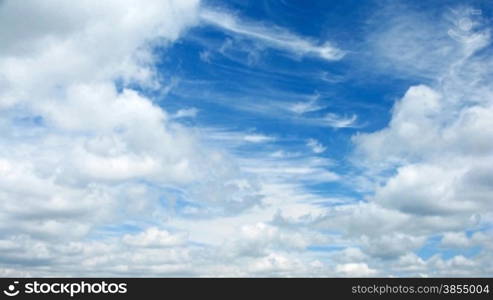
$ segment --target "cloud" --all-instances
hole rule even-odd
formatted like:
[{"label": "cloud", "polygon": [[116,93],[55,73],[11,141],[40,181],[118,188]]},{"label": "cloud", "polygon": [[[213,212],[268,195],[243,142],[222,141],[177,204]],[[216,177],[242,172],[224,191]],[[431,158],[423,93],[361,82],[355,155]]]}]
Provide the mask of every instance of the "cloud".
[{"label": "cloud", "polygon": [[321,144],[321,143],[314,139],[308,139],[307,141],[307,145],[314,153],[319,154],[325,152],[326,149],[328,149]]},{"label": "cloud", "polygon": [[[492,92],[487,83],[492,71],[486,70],[492,61],[491,55],[481,54],[490,41],[489,32],[481,23],[480,17],[468,15],[474,24],[465,30],[456,28],[464,16],[450,15],[433,29],[422,29],[432,24],[424,22],[417,24],[416,20],[423,17],[412,12],[386,31],[378,33],[380,38],[385,38],[385,47],[377,52],[393,62],[393,70],[404,68],[410,72],[434,79],[427,85],[412,85],[400,100],[395,103],[391,113],[391,119],[387,127],[372,133],[361,133],[352,137],[356,147],[353,158],[366,173],[375,183],[374,194],[367,198],[371,208],[386,211],[373,222],[387,227],[387,232],[404,234],[402,242],[395,236],[380,249],[374,251],[363,246],[365,253],[383,255],[389,250],[402,260],[412,259],[410,253],[423,245],[423,237],[445,233],[442,241],[443,247],[466,247],[474,244],[463,232],[489,226],[491,222],[489,196],[493,190],[493,185],[484,180],[490,172],[492,144],[487,142],[492,139],[489,115],[493,112],[491,97]],[[428,260],[413,258],[413,265],[406,271],[434,274],[480,274],[485,270],[477,264],[487,260],[486,249],[483,242],[480,254],[470,258],[459,255],[446,259],[437,254]],[[452,38],[449,34],[460,29],[463,39]],[[378,246],[380,239],[370,238],[369,245]],[[359,232],[359,225],[353,224],[354,233]],[[375,215],[368,210],[365,218]],[[393,245],[401,245],[401,249],[393,249]],[[407,55],[399,55],[405,48]],[[354,211],[348,215],[360,215]],[[324,220],[326,226],[332,223]],[[434,55],[441,56],[438,61]],[[416,24],[411,30],[410,24]]]},{"label": "cloud", "polygon": [[215,128],[201,128],[202,132],[208,137],[209,142],[213,141],[214,142],[220,143],[225,147],[233,148],[242,146],[249,143],[253,144],[272,143],[278,140],[276,137],[267,135],[261,133],[236,131],[227,129]]},{"label": "cloud", "polygon": [[464,248],[469,247],[470,243],[468,238],[464,232],[449,232],[445,234],[444,235],[442,239],[440,244],[444,246],[444,247],[453,248]]},{"label": "cloud", "polygon": [[364,252],[374,257],[385,259],[389,259],[399,257],[408,253],[411,251],[421,248],[425,242],[426,238],[423,236],[414,236],[409,234],[399,233],[390,233],[375,237],[369,237],[365,235],[362,238],[362,244]]},{"label": "cloud", "polygon": [[204,61],[202,62],[210,63],[211,61],[211,57],[212,55],[210,51],[203,51],[201,52],[200,52],[199,56],[200,60]]},{"label": "cloud", "polygon": [[[69,84],[75,82],[86,83],[119,78],[129,81],[134,81],[147,86],[155,86],[157,78],[152,66],[154,59],[146,42],[159,37],[164,43],[175,40],[184,30],[196,21],[198,1],[147,1],[143,7],[137,7],[133,1],[123,1],[117,8],[111,0],[95,7],[92,2],[85,2],[72,5],[55,1],[39,3],[33,1],[26,5],[20,5],[14,1],[4,1],[0,12],[3,26],[0,34],[10,47],[2,47],[1,56],[2,78],[10,88],[3,93],[1,106],[27,98],[22,94],[36,90],[38,98],[42,98],[57,86]],[[19,11],[33,22],[30,26],[24,26],[13,16]],[[129,8],[137,12],[130,15]],[[55,4],[58,10],[52,9]],[[34,68],[38,72],[31,72]]]},{"label": "cloud", "polygon": [[257,135],[247,135],[243,137],[244,140],[248,142],[255,143],[262,143],[271,141],[276,140],[272,137],[269,137],[264,135],[260,135],[256,134]]},{"label": "cloud", "polygon": [[260,223],[244,225],[240,228],[239,235],[234,239],[227,240],[224,246],[225,256],[230,256],[235,259],[239,257],[263,257],[268,255],[273,252],[291,252],[293,251],[300,252],[304,251],[310,244],[324,239],[315,233],[308,233],[304,235],[300,232],[294,231],[290,232],[271,225],[260,222]]},{"label": "cloud", "polygon": [[324,116],[326,117],[321,118],[320,123],[324,124],[330,127],[337,128],[349,128],[359,126],[356,124],[357,116],[355,115],[350,116],[352,117],[342,117],[336,114],[332,113],[329,113]]},{"label": "cloud", "polygon": [[[237,91],[232,92],[226,91],[219,91],[212,89],[208,89],[206,85],[212,85],[206,81],[194,81],[189,85],[178,91],[174,91],[182,97],[187,97],[201,100],[205,102],[223,106],[241,113],[249,113],[254,115],[254,117],[261,116],[279,120],[283,122],[296,124],[302,126],[326,127],[331,128],[362,128],[366,125],[359,122],[357,113],[343,114],[334,112],[324,113],[323,110],[327,110],[327,105],[323,103],[320,94],[316,93],[307,94],[289,91],[282,89],[274,89],[269,86],[265,86],[261,81],[257,81],[255,85],[251,87],[245,86],[240,86]],[[207,93],[203,93],[203,89],[207,89]],[[199,90],[196,86],[200,86]]]},{"label": "cloud", "polygon": [[[11,266],[36,264],[54,267],[66,257],[56,258],[65,249],[58,249],[55,245],[76,243],[82,256],[72,264],[94,265],[114,264],[116,269],[106,268],[107,274],[115,272],[119,265],[112,256],[100,257],[87,249],[93,246],[117,252],[119,246],[103,238],[101,244],[87,241],[88,235],[108,226],[117,226],[125,222],[136,222],[146,215],[146,221],[159,223],[174,211],[165,205],[172,202],[174,194],[180,194],[179,208],[207,206],[207,214],[241,211],[259,203],[254,184],[249,190],[235,183],[242,175],[233,162],[225,161],[222,152],[205,147],[193,131],[174,122],[172,116],[132,87],[136,85],[143,89],[156,89],[162,85],[154,65],[156,61],[151,50],[172,42],[198,21],[199,0],[181,1],[146,1],[137,5],[135,1],[88,1],[70,5],[63,1],[30,1],[21,5],[15,1],[3,1],[0,5],[1,24],[0,35],[10,45],[0,50],[1,81],[0,106],[1,123],[0,154],[0,197],[3,207],[0,217],[1,241],[25,240],[20,246],[39,250],[40,255],[22,248],[15,256],[4,256],[1,273],[11,274]],[[148,247],[179,244],[169,232],[152,228],[137,236],[125,235],[125,246]],[[33,23],[27,28],[19,18],[11,18],[20,12]],[[194,111],[182,111],[180,116],[191,115]],[[171,256],[176,255],[178,250],[169,250]],[[19,119],[34,121],[20,124]],[[122,253],[117,259],[127,259]],[[77,271],[64,269],[69,274]],[[202,183],[189,188],[195,182]]]},{"label": "cloud", "polygon": [[181,109],[176,112],[172,117],[176,119],[185,118],[192,118],[196,117],[199,111],[198,109],[194,108],[189,108],[187,109]]},{"label": "cloud", "polygon": [[320,110],[326,107],[318,105],[317,106],[317,101],[319,97],[318,93],[308,101],[306,102],[298,102],[288,106],[288,110],[289,110],[297,114],[303,114],[311,112]]},{"label": "cloud", "polygon": [[[422,39],[408,30],[416,19],[393,20],[399,26],[380,28],[375,55],[388,59],[399,72],[420,73],[435,80],[413,86],[395,103],[388,126],[374,132],[363,132],[353,137],[358,178],[367,183],[363,197],[355,199],[312,187],[330,183],[359,182],[349,174],[339,173],[338,162],[315,155],[325,152],[325,146],[315,139],[295,138],[239,130],[186,127],[175,120],[197,115],[194,108],[180,110],[171,115],[144,93],[167,86],[155,65],[154,47],[163,47],[177,40],[191,27],[205,21],[233,35],[295,55],[333,60],[342,59],[342,51],[274,27],[240,20],[224,13],[200,8],[199,1],[116,1],[71,3],[52,1],[0,2],[0,36],[7,46],[0,48],[0,234],[0,276],[290,276],[386,276],[390,275],[429,276],[485,276],[493,270],[491,231],[492,157],[492,92],[489,83],[493,63],[487,51],[481,52],[489,44],[489,32],[471,15],[471,24],[455,20],[440,33],[430,31],[435,27],[422,24],[417,33],[429,34]],[[311,119],[303,115],[320,109],[315,100],[297,100],[252,108],[252,112],[265,109],[277,118],[293,118],[295,123],[339,128],[358,127],[356,115],[343,116],[332,113]],[[445,256],[439,251],[474,247],[476,254]],[[432,238],[438,238],[438,249],[425,259],[416,253],[429,250]],[[15,16],[21,12],[35,24],[29,26]],[[399,58],[398,51],[414,46],[407,54]],[[430,43],[437,48],[424,58]],[[445,56],[442,61],[435,60],[439,52]],[[388,49],[380,46],[383,41],[390,43]]]},{"label": "cloud", "polygon": [[166,247],[172,247],[182,245],[186,242],[186,238],[182,235],[171,235],[168,231],[164,230],[160,230],[155,227],[151,227],[140,233],[136,235],[132,235],[128,234],[124,235],[122,239],[123,243],[134,246],[139,247],[159,248]]},{"label": "cloud", "polygon": [[[397,160],[407,156],[418,155],[428,148],[434,146],[433,140],[436,138],[437,132],[433,122],[434,118],[442,118],[445,116],[439,113],[443,110],[443,105],[440,101],[441,95],[429,87],[421,85],[410,88],[399,102],[395,104],[392,113],[392,118],[388,127],[380,131],[373,133],[356,135],[353,139],[358,146],[358,150],[367,157],[372,160],[381,162],[390,161],[398,162]],[[390,140],[399,140],[399,143],[390,143]]]},{"label": "cloud", "polygon": [[328,41],[322,44],[318,44],[309,39],[298,36],[283,29],[273,26],[268,27],[264,24],[258,23],[248,22],[240,20],[231,14],[221,11],[208,8],[203,8],[200,14],[201,20],[207,24],[215,26],[233,34],[255,40],[267,46],[294,54],[300,56],[312,56],[331,61],[334,60],[340,60],[345,54],[345,52],[333,46]]},{"label": "cloud", "polygon": [[[82,235],[93,227],[112,221],[127,208],[121,200],[126,190],[139,181],[144,192],[128,202],[150,209],[152,201],[159,206],[158,200],[169,186],[179,189],[195,181],[208,182],[208,185],[196,186],[191,193],[200,193],[200,188],[212,192],[241,173],[231,163],[222,161],[222,153],[203,146],[192,130],[173,122],[171,116],[151,100],[125,84],[119,91],[114,82],[119,80],[152,89],[160,83],[154,67],[155,59],[151,53],[154,46],[171,42],[197,21],[199,1],[152,1],[134,8],[134,2],[105,2],[103,6],[91,1],[76,5],[53,2],[31,2],[34,23],[45,17],[36,10],[46,10],[51,23],[32,33],[29,28],[15,26],[16,20],[8,17],[2,19],[2,27],[16,28],[17,34],[8,38],[30,36],[21,42],[12,40],[28,52],[5,50],[0,57],[0,65],[5,68],[1,75],[10,87],[1,94],[2,114],[9,122],[3,124],[2,132],[11,132],[0,141],[11,150],[0,155],[6,166],[23,161],[18,175],[2,179],[3,184],[11,186],[1,196],[10,201],[4,217],[9,220],[19,208],[17,198],[29,199],[30,207],[40,206],[39,212],[53,210],[57,205],[61,207],[57,214],[51,212],[43,217],[46,222],[46,230],[54,233],[66,223],[75,222],[72,228],[78,228]],[[54,14],[50,6],[59,4],[62,10],[75,19],[61,32],[57,27],[63,27],[65,14]],[[42,232],[42,226],[35,227],[36,219],[23,218],[26,227],[18,226],[21,230]],[[6,1],[0,8],[2,14],[7,15],[20,8],[14,1]],[[13,121],[20,116],[24,118],[37,118],[40,122],[27,127],[18,125]],[[104,213],[90,218],[85,216],[89,206],[94,207],[99,200]],[[222,165],[216,176],[226,176],[218,181],[207,175],[212,165]],[[22,192],[22,184],[30,181],[34,186],[28,194]],[[224,195],[215,199],[211,207],[220,210],[219,198],[231,203]],[[235,198],[234,202],[245,208],[254,203]],[[80,213],[84,218],[70,220],[62,215]],[[234,194],[235,186],[230,184],[227,189]],[[193,114],[193,111],[182,111],[181,116]],[[164,213],[165,209],[154,209],[155,214]]]},{"label": "cloud", "polygon": [[447,73],[453,64],[488,44],[490,32],[480,10],[467,5],[452,5],[438,8],[422,8],[415,6],[412,2],[402,1],[392,3],[388,2],[373,13],[371,20],[368,25],[369,32],[365,46],[365,59],[372,61],[372,72],[377,68],[394,76],[409,78],[419,78],[423,80],[434,80]]},{"label": "cloud", "polygon": [[243,162],[243,169],[248,172],[269,177],[269,181],[289,180],[291,182],[319,182],[330,182],[339,180],[340,176],[327,168],[333,163],[329,159],[310,157],[297,157],[289,158],[283,157],[279,158],[273,157],[264,159],[257,157],[253,157],[250,159],[245,159]]},{"label": "cloud", "polygon": [[445,248],[469,248],[475,246],[480,246],[484,247],[491,242],[492,236],[487,232],[479,231],[474,233],[469,236],[464,232],[446,232],[443,236],[439,244]]},{"label": "cloud", "polygon": [[375,276],[377,273],[377,271],[368,267],[369,266],[365,263],[348,263],[346,264],[337,265],[336,268],[336,272],[343,276],[348,277],[364,277]]}]

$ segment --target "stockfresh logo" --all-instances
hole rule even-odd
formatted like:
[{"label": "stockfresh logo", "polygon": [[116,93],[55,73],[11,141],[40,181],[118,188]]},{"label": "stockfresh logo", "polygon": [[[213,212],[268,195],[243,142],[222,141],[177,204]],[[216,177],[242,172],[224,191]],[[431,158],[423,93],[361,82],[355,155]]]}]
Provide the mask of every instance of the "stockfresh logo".
[{"label": "stockfresh logo", "polygon": [[20,292],[21,291],[17,290],[17,286],[19,283],[18,281],[14,281],[12,285],[11,283],[7,288],[7,289],[3,291],[4,294],[10,297],[17,296]]}]

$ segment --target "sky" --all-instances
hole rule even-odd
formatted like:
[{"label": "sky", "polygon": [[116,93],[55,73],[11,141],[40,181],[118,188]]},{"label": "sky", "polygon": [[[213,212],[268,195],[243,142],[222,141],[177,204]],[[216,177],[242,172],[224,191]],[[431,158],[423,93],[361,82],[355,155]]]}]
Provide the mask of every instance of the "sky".
[{"label": "sky", "polygon": [[491,42],[493,4],[490,0],[456,1],[399,1],[191,0],[62,0],[24,1],[0,0],[0,276],[290,277],[489,276],[493,274],[493,50]]}]

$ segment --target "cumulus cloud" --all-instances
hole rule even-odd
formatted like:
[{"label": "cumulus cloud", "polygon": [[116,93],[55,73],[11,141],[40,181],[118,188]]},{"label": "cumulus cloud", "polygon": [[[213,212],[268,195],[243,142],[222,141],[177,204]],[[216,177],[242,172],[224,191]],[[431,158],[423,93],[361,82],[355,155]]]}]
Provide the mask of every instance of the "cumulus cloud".
[{"label": "cumulus cloud", "polygon": [[[475,24],[467,33],[475,37],[471,40],[457,40],[449,37],[440,47],[448,45],[458,50],[452,55],[446,56],[446,64],[438,66],[427,65],[436,80],[432,84],[411,86],[394,105],[388,126],[372,133],[360,133],[354,136],[355,150],[352,159],[361,169],[367,180],[363,189],[371,192],[364,202],[329,207],[321,214],[308,213],[302,216],[287,218],[280,216],[276,219],[276,224],[289,228],[297,227],[337,232],[332,241],[345,248],[330,255],[331,260],[338,263],[334,271],[342,276],[363,276],[381,274],[412,274],[416,276],[483,276],[491,270],[489,245],[487,241],[492,236],[481,229],[491,227],[491,193],[493,187],[489,178],[493,150],[490,137],[491,89],[487,83],[491,75],[491,56],[480,52],[489,42],[489,30],[482,31],[481,25]],[[418,251],[436,251],[429,248],[429,240],[442,236],[440,247],[462,249],[474,247],[480,252],[472,256],[458,255],[448,258],[437,253],[426,259],[417,255]],[[408,41],[427,48],[428,43],[416,38]],[[403,35],[409,34],[407,26],[399,27],[387,30],[403,30]],[[396,57],[396,68],[404,67],[408,61],[402,62]],[[384,49],[383,55],[388,57],[390,49]],[[475,233],[465,235],[467,231]]]},{"label": "cumulus cloud", "polygon": [[336,268],[336,272],[340,274],[341,276],[350,277],[362,277],[375,276],[377,273],[377,271],[368,267],[369,266],[365,263],[348,263],[346,264],[337,265]]},{"label": "cumulus cloud", "polygon": [[443,236],[440,243],[442,247],[449,248],[469,248],[475,246],[487,246],[488,242],[489,244],[493,238],[489,232],[478,231],[474,233],[469,236],[464,232],[446,232]]},{"label": "cumulus cloud", "polygon": [[442,238],[441,243],[444,247],[460,248],[464,248],[470,246],[470,242],[468,238],[464,232],[446,232]]},{"label": "cumulus cloud", "polygon": [[[377,206],[394,211],[404,218],[410,217],[419,224],[413,234],[406,229],[395,229],[410,235],[406,238],[410,245],[419,246],[424,242],[417,232],[439,233],[445,231],[442,241],[444,246],[453,247],[472,245],[463,233],[446,232],[456,230],[473,230],[491,223],[489,213],[492,208],[490,196],[493,186],[485,181],[493,170],[489,167],[493,151],[489,129],[493,108],[491,100],[492,89],[484,85],[489,72],[485,69],[491,62],[491,56],[477,55],[490,41],[489,30],[483,28],[479,19],[473,20],[468,28],[456,29],[458,20],[464,20],[464,16],[447,15],[446,21],[454,20],[449,31],[443,29],[447,22],[439,24],[437,29],[425,33],[419,31],[421,27],[431,25],[427,22],[418,26],[418,31],[410,30],[403,24],[392,28],[381,38],[389,38],[390,47],[383,50],[383,55],[394,60],[397,67],[404,67],[415,62],[419,64],[410,67],[414,71],[421,70],[421,63],[426,64],[427,74],[436,80],[434,84],[412,86],[394,106],[388,127],[372,133],[359,134],[353,137],[356,148],[355,160],[367,170],[369,177],[391,171],[392,175],[387,175],[383,183],[376,183],[375,193],[369,200]],[[416,262],[437,268],[437,272],[443,274],[447,267],[457,266],[457,274],[479,274],[477,263],[485,258],[482,254],[473,259],[460,256],[445,261],[437,257],[428,261]],[[407,56],[393,57],[393,45],[401,49],[406,42],[411,54],[417,55],[435,43],[439,47],[425,55],[425,59]],[[427,37],[451,34],[460,29],[464,39],[452,38],[428,42]],[[438,51],[446,58],[437,62],[433,57]],[[393,248],[390,243],[386,243],[389,250]],[[412,250],[403,248],[401,253]],[[401,22],[411,22],[405,18]],[[395,242],[403,245],[408,242]],[[386,253],[382,250],[374,253]],[[468,15],[471,19],[476,17]]]},{"label": "cumulus cloud", "polygon": [[[27,2],[5,1],[0,2],[0,36],[8,45],[0,50],[1,85],[0,100],[1,130],[0,146],[0,178],[2,209],[0,215],[1,239],[5,246],[1,253],[21,248],[14,256],[3,256],[1,274],[11,274],[12,266],[16,265],[20,275],[23,267],[34,264],[55,266],[74,250],[81,255],[76,263],[88,266],[113,264],[116,269],[106,269],[109,275],[119,268],[118,259],[125,259],[127,254],[100,256],[88,249],[92,247],[115,253],[122,247],[139,247],[154,251],[156,247],[169,246],[167,259],[184,256],[179,249],[184,241],[165,230],[147,229],[136,235],[124,235],[120,246],[111,239],[97,243],[85,242],[89,235],[102,229],[147,216],[147,222],[160,222],[172,212],[162,201],[171,203],[178,191],[197,181],[203,183],[187,191],[193,195],[212,195],[227,190],[227,194],[212,199],[194,196],[187,204],[193,207],[208,203],[208,213],[222,213],[224,200],[229,211],[242,210],[259,203],[259,197],[250,197],[242,186],[233,183],[242,173],[233,165],[224,161],[222,153],[203,146],[192,130],[173,122],[169,114],[144,95],[128,86],[136,84],[145,89],[160,88],[162,80],[154,68],[156,60],[151,50],[175,41],[181,34],[198,21],[199,0],[175,1],[139,1],[88,1],[69,4],[63,1],[31,1]],[[57,248],[61,242],[75,245],[73,249]],[[146,258],[132,256],[136,263],[146,263]],[[32,21],[27,27],[16,15]],[[194,111],[182,112],[180,117],[194,115]],[[116,82],[122,82],[123,88],[117,87]],[[187,208],[180,203],[179,209]],[[64,270],[70,274],[75,270]]]},{"label": "cumulus cloud", "polygon": [[412,251],[422,247],[426,239],[424,236],[415,236],[403,233],[391,233],[376,237],[362,236],[361,241],[362,246],[366,253],[372,256],[386,259],[399,257]]},{"label": "cumulus cloud", "polygon": [[168,231],[164,230],[160,230],[155,227],[151,227],[140,233],[136,235],[125,234],[122,239],[123,243],[134,246],[141,247],[157,247],[155,248],[164,247],[171,247],[180,245],[185,243],[186,239],[183,235],[171,235]]}]

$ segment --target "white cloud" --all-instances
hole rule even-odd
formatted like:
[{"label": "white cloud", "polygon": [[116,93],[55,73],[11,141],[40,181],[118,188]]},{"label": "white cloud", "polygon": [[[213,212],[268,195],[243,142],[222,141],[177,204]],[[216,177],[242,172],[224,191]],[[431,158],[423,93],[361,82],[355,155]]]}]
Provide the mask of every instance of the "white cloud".
[{"label": "white cloud", "polygon": [[324,146],[318,141],[314,139],[308,139],[307,141],[307,145],[314,153],[319,154],[325,152],[326,149],[328,149]]},{"label": "white cloud", "polygon": [[245,135],[243,139],[245,141],[253,143],[260,143],[269,142],[275,140],[274,138],[263,135],[257,134],[252,134],[250,135]]},{"label": "white cloud", "polygon": [[[233,109],[267,117],[305,126],[310,126],[336,128],[361,128],[365,126],[358,123],[358,114],[341,114],[333,112],[320,116],[309,114],[311,112],[319,112],[327,107],[322,104],[318,104],[320,98],[319,94],[303,94],[286,91],[279,89],[266,88],[261,85],[251,89],[245,89],[238,93],[229,94],[220,93],[210,90],[207,92],[208,97],[203,97],[203,91],[197,89],[193,86],[187,86],[187,92],[180,91],[183,97],[189,97],[198,98],[205,101],[210,101]],[[195,82],[195,86],[204,83]]]},{"label": "white cloud", "polygon": [[[395,208],[407,213],[421,215],[455,215],[459,214],[466,215],[477,213],[481,214],[488,206],[488,195],[493,188],[487,184],[479,184],[474,180],[470,180],[470,174],[477,173],[481,167],[475,162],[469,160],[467,161],[461,161],[451,166],[444,166],[445,162],[438,162],[415,165],[408,165],[398,168],[397,174],[392,178],[382,187],[377,189],[375,197],[376,201],[387,207]],[[474,187],[478,184],[478,188]]]},{"label": "white cloud", "polygon": [[349,117],[342,117],[336,114],[332,113],[327,113],[320,121],[320,123],[325,124],[330,127],[337,128],[347,128],[359,126],[356,123],[357,118],[356,114]]},{"label": "white cloud", "polygon": [[375,276],[377,273],[377,271],[368,267],[369,266],[365,263],[348,263],[346,264],[337,265],[336,268],[336,272],[343,276],[350,277],[362,277]]},{"label": "white cloud", "polygon": [[420,248],[426,240],[424,236],[419,236],[419,237],[408,234],[398,233],[390,233],[375,237],[370,237],[363,235],[361,239],[363,248],[365,252],[372,256],[386,259],[399,257],[409,252]]},{"label": "white cloud", "polygon": [[366,255],[363,251],[358,248],[352,247],[347,247],[342,250],[335,253],[333,258],[337,261],[339,262],[346,263],[354,263],[363,262],[368,260],[368,255]]},{"label": "white cloud", "polygon": [[[128,87],[126,83],[135,83],[145,88],[158,88],[161,80],[153,67],[155,60],[150,51],[153,45],[171,43],[197,21],[199,0],[177,1],[88,1],[69,4],[63,1],[31,1],[20,4],[16,1],[0,2],[0,36],[10,45],[0,50],[1,83],[0,100],[1,130],[0,146],[0,196],[3,206],[0,216],[1,240],[7,247],[13,239],[22,248],[13,256],[2,256],[1,273],[11,274],[11,264],[18,264],[18,274],[23,274],[22,267],[34,264],[53,267],[49,271],[37,270],[36,274],[76,274],[76,269],[64,268],[56,271],[54,266],[70,259],[60,252],[75,251],[81,255],[68,264],[91,267],[102,266],[102,273],[111,274],[125,271],[132,272],[132,266],[122,264],[128,259],[138,265],[150,264],[187,256],[181,250],[183,239],[163,230],[149,229],[138,235],[124,235],[123,243],[102,237],[99,243],[87,241],[88,234],[110,225],[117,226],[122,222],[138,222],[144,215],[147,222],[161,223],[170,215],[170,208],[162,203],[163,197],[171,203],[170,191],[180,191],[195,182],[202,183],[187,190],[187,200],[198,206],[205,203],[213,213],[233,213],[259,203],[253,183],[249,189],[236,183],[242,175],[233,162],[225,161],[222,153],[204,146],[193,131],[173,122],[171,117],[148,98]],[[145,257],[157,246],[169,247],[156,262]],[[157,272],[188,272],[186,265],[153,270]],[[38,123],[20,127],[15,121],[18,117],[36,119]],[[118,247],[138,247],[146,249],[132,255]],[[31,25],[26,27],[24,21],[13,17],[21,11]],[[124,80],[122,91],[115,87],[114,80]],[[74,249],[64,249],[60,244],[75,244]],[[181,111],[181,117],[193,115],[194,111]],[[96,253],[98,249],[105,249],[107,255]]]},{"label": "white cloud", "polygon": [[182,235],[174,235],[165,230],[160,230],[155,227],[151,227],[140,233],[136,235],[132,235],[128,234],[124,235],[122,239],[123,243],[134,246],[139,247],[159,248],[164,247],[172,247],[182,245],[186,242],[186,238]]},{"label": "white cloud", "polygon": [[[0,14],[7,16],[2,19],[2,28],[15,28],[17,34],[1,31],[10,39],[15,50],[4,49],[0,56],[2,78],[9,88],[0,95],[1,114],[9,120],[20,114],[24,117],[39,117],[43,126],[12,127],[13,122],[4,124],[1,130],[8,133],[0,143],[9,145],[10,152],[0,152],[0,157],[7,162],[25,161],[24,173],[12,179],[11,188],[4,198],[13,201],[22,196],[21,187],[27,178],[47,190],[52,187],[52,195],[58,196],[70,211],[72,200],[87,194],[90,199],[92,190],[101,190],[109,205],[115,205],[123,186],[133,180],[143,180],[162,187],[172,185],[176,187],[206,178],[211,182],[224,175],[216,184],[209,182],[207,189],[217,188],[240,173],[230,163],[223,161],[221,152],[206,149],[198,140],[194,132],[173,122],[173,117],[138,92],[124,86],[123,91],[118,91],[113,82],[119,79],[136,82],[145,87],[156,87],[160,80],[153,67],[154,59],[150,53],[152,45],[171,42],[197,21],[199,2],[194,0],[184,1],[149,1],[144,3],[108,1],[101,4],[89,1],[73,5],[55,1],[39,2],[34,1],[28,5],[34,23],[48,17],[49,23],[34,30],[16,25],[17,19],[6,17],[21,8],[16,1],[5,1],[0,7]],[[33,204],[50,195],[40,187],[40,195],[32,195]],[[197,112],[191,110],[178,113],[179,117],[191,116]],[[73,17],[68,26],[64,26],[66,15]],[[212,169],[216,169],[214,180],[208,174]],[[64,14],[55,13],[58,9],[64,10]],[[236,187],[228,186],[233,194]],[[244,206],[250,202],[240,201]],[[22,41],[15,38],[25,36]],[[28,135],[36,137],[27,140]],[[113,210],[118,211],[119,203]],[[46,15],[38,12],[46,10]]]},{"label": "white cloud", "polygon": [[[466,39],[452,39],[447,34],[447,26],[456,26],[439,23],[433,30],[427,21],[420,23],[415,21],[420,18],[412,12],[378,34],[376,43],[383,47],[376,52],[391,61],[393,70],[399,70],[401,74],[411,74],[434,79],[429,85],[418,85],[410,87],[403,97],[394,104],[389,125],[381,130],[371,133],[362,133],[353,137],[356,147],[354,159],[364,169],[369,180],[375,183],[374,194],[366,199],[370,202],[363,205],[373,209],[362,212],[353,210],[348,218],[355,221],[347,231],[352,235],[363,231],[363,224],[368,222],[357,220],[357,216],[363,219],[374,217],[373,223],[380,224],[386,231],[373,228],[372,234],[393,232],[394,236],[369,237],[365,249],[365,239],[358,242],[367,254],[393,256],[414,265],[398,267],[404,271],[435,275],[479,275],[491,265],[480,267],[478,263],[487,261],[486,247],[481,242],[481,254],[468,258],[459,255],[445,260],[439,254],[427,260],[408,254],[422,246],[425,237],[445,233],[442,239],[442,247],[467,247],[475,244],[463,232],[491,225],[491,204],[489,200],[493,187],[488,175],[493,171],[490,167],[493,148],[491,132],[492,90],[487,84],[491,71],[487,70],[492,61],[491,55],[477,55],[489,42],[489,31],[483,29],[479,21],[475,25],[461,33],[469,35]],[[334,221],[327,219],[321,224],[331,227],[346,223],[341,219]],[[375,217],[373,210],[379,210],[383,213]]]},{"label": "white cloud", "polygon": [[465,248],[469,246],[470,242],[468,238],[464,232],[448,232],[446,233],[445,233],[441,241],[441,245],[445,247],[460,248]]},{"label": "white cloud", "polygon": [[322,158],[312,158],[280,158],[274,158],[266,159],[256,158],[249,160],[243,160],[243,170],[269,178],[269,182],[274,181],[282,181],[287,180],[291,182],[325,182],[336,181],[340,179],[340,175],[327,169],[332,164],[330,160]]},{"label": "white cloud", "polygon": [[[1,107],[10,106],[22,99],[29,99],[30,93],[36,93],[37,102],[49,97],[58,87],[75,83],[92,83],[119,78],[129,81],[135,81],[148,86],[155,86],[157,79],[151,64],[154,59],[147,50],[146,42],[156,38],[161,38],[163,42],[176,40],[180,33],[197,19],[198,0],[180,1],[150,1],[137,5],[134,1],[116,2],[109,1],[96,5],[92,2],[85,2],[70,4],[60,1],[44,1],[40,3],[36,1],[21,4],[16,1],[3,1],[0,13],[2,24],[1,36],[10,47],[2,47],[0,64],[2,71],[2,79],[9,88],[2,93]],[[22,11],[23,16],[31,20],[30,26],[23,26],[15,16]]]},{"label": "white cloud", "polygon": [[322,109],[326,107],[322,106],[321,106],[317,104],[317,101],[320,96],[317,93],[315,96],[311,97],[312,98],[307,101],[303,102],[298,102],[288,106],[288,110],[289,110],[297,114],[304,114],[310,112],[317,111]]},{"label": "white cloud", "polygon": [[325,107],[319,106],[318,107],[315,103],[311,102],[300,102],[293,104],[287,109],[297,114],[304,114],[310,112],[317,111],[324,108]]},{"label": "white cloud", "polygon": [[315,233],[304,233],[296,231],[289,231],[260,222],[250,225],[250,224],[241,226],[238,235],[233,239],[228,240],[222,246],[224,249],[224,255],[237,259],[240,257],[263,257],[267,256],[271,253],[280,252],[303,252],[311,244],[318,241],[323,241],[323,237]]},{"label": "white cloud", "polygon": [[231,14],[222,11],[209,9],[202,9],[200,16],[203,21],[236,35],[243,36],[250,39],[256,40],[267,46],[289,52],[296,55],[302,56],[306,55],[318,57],[327,60],[339,60],[344,56],[345,52],[335,47],[328,42],[318,44],[308,39],[298,36],[283,29],[273,26],[267,26],[259,23],[247,22],[240,20]]},{"label": "white cloud", "polygon": [[398,163],[403,159],[408,157],[412,159],[426,152],[428,148],[435,147],[435,143],[438,133],[437,122],[440,122],[444,115],[440,113],[445,107],[440,101],[441,95],[427,86],[420,85],[411,87],[400,101],[396,103],[392,111],[392,118],[387,128],[370,134],[363,134],[357,135],[353,138],[357,145],[358,149],[370,161],[384,162],[388,161]]},{"label": "white cloud", "polygon": [[177,119],[182,118],[192,118],[196,117],[199,111],[198,109],[194,108],[190,108],[186,109],[181,109],[176,112],[173,116],[173,118]]},{"label": "white cloud", "polygon": [[200,51],[199,57],[203,62],[210,63],[211,61],[211,55],[212,55],[210,51],[202,51],[201,53]]},{"label": "white cloud", "polygon": [[[367,46],[372,54],[364,58],[372,61],[370,65],[373,73],[375,68],[385,71],[397,76],[432,79],[433,80],[448,72],[451,65],[462,59],[464,54],[468,55],[485,46],[489,39],[489,30],[485,30],[485,23],[481,19],[481,14],[471,14],[471,7],[463,6],[452,7],[442,11],[418,9],[412,5],[402,2],[388,3],[375,12],[369,25],[371,32],[367,37]],[[465,22],[470,24],[465,30],[462,25]]]},{"label": "white cloud", "polygon": [[467,248],[475,246],[479,246],[489,248],[491,247],[490,244],[493,238],[489,232],[478,231],[469,236],[464,232],[446,232],[443,236],[440,243],[441,246],[447,248]]}]

